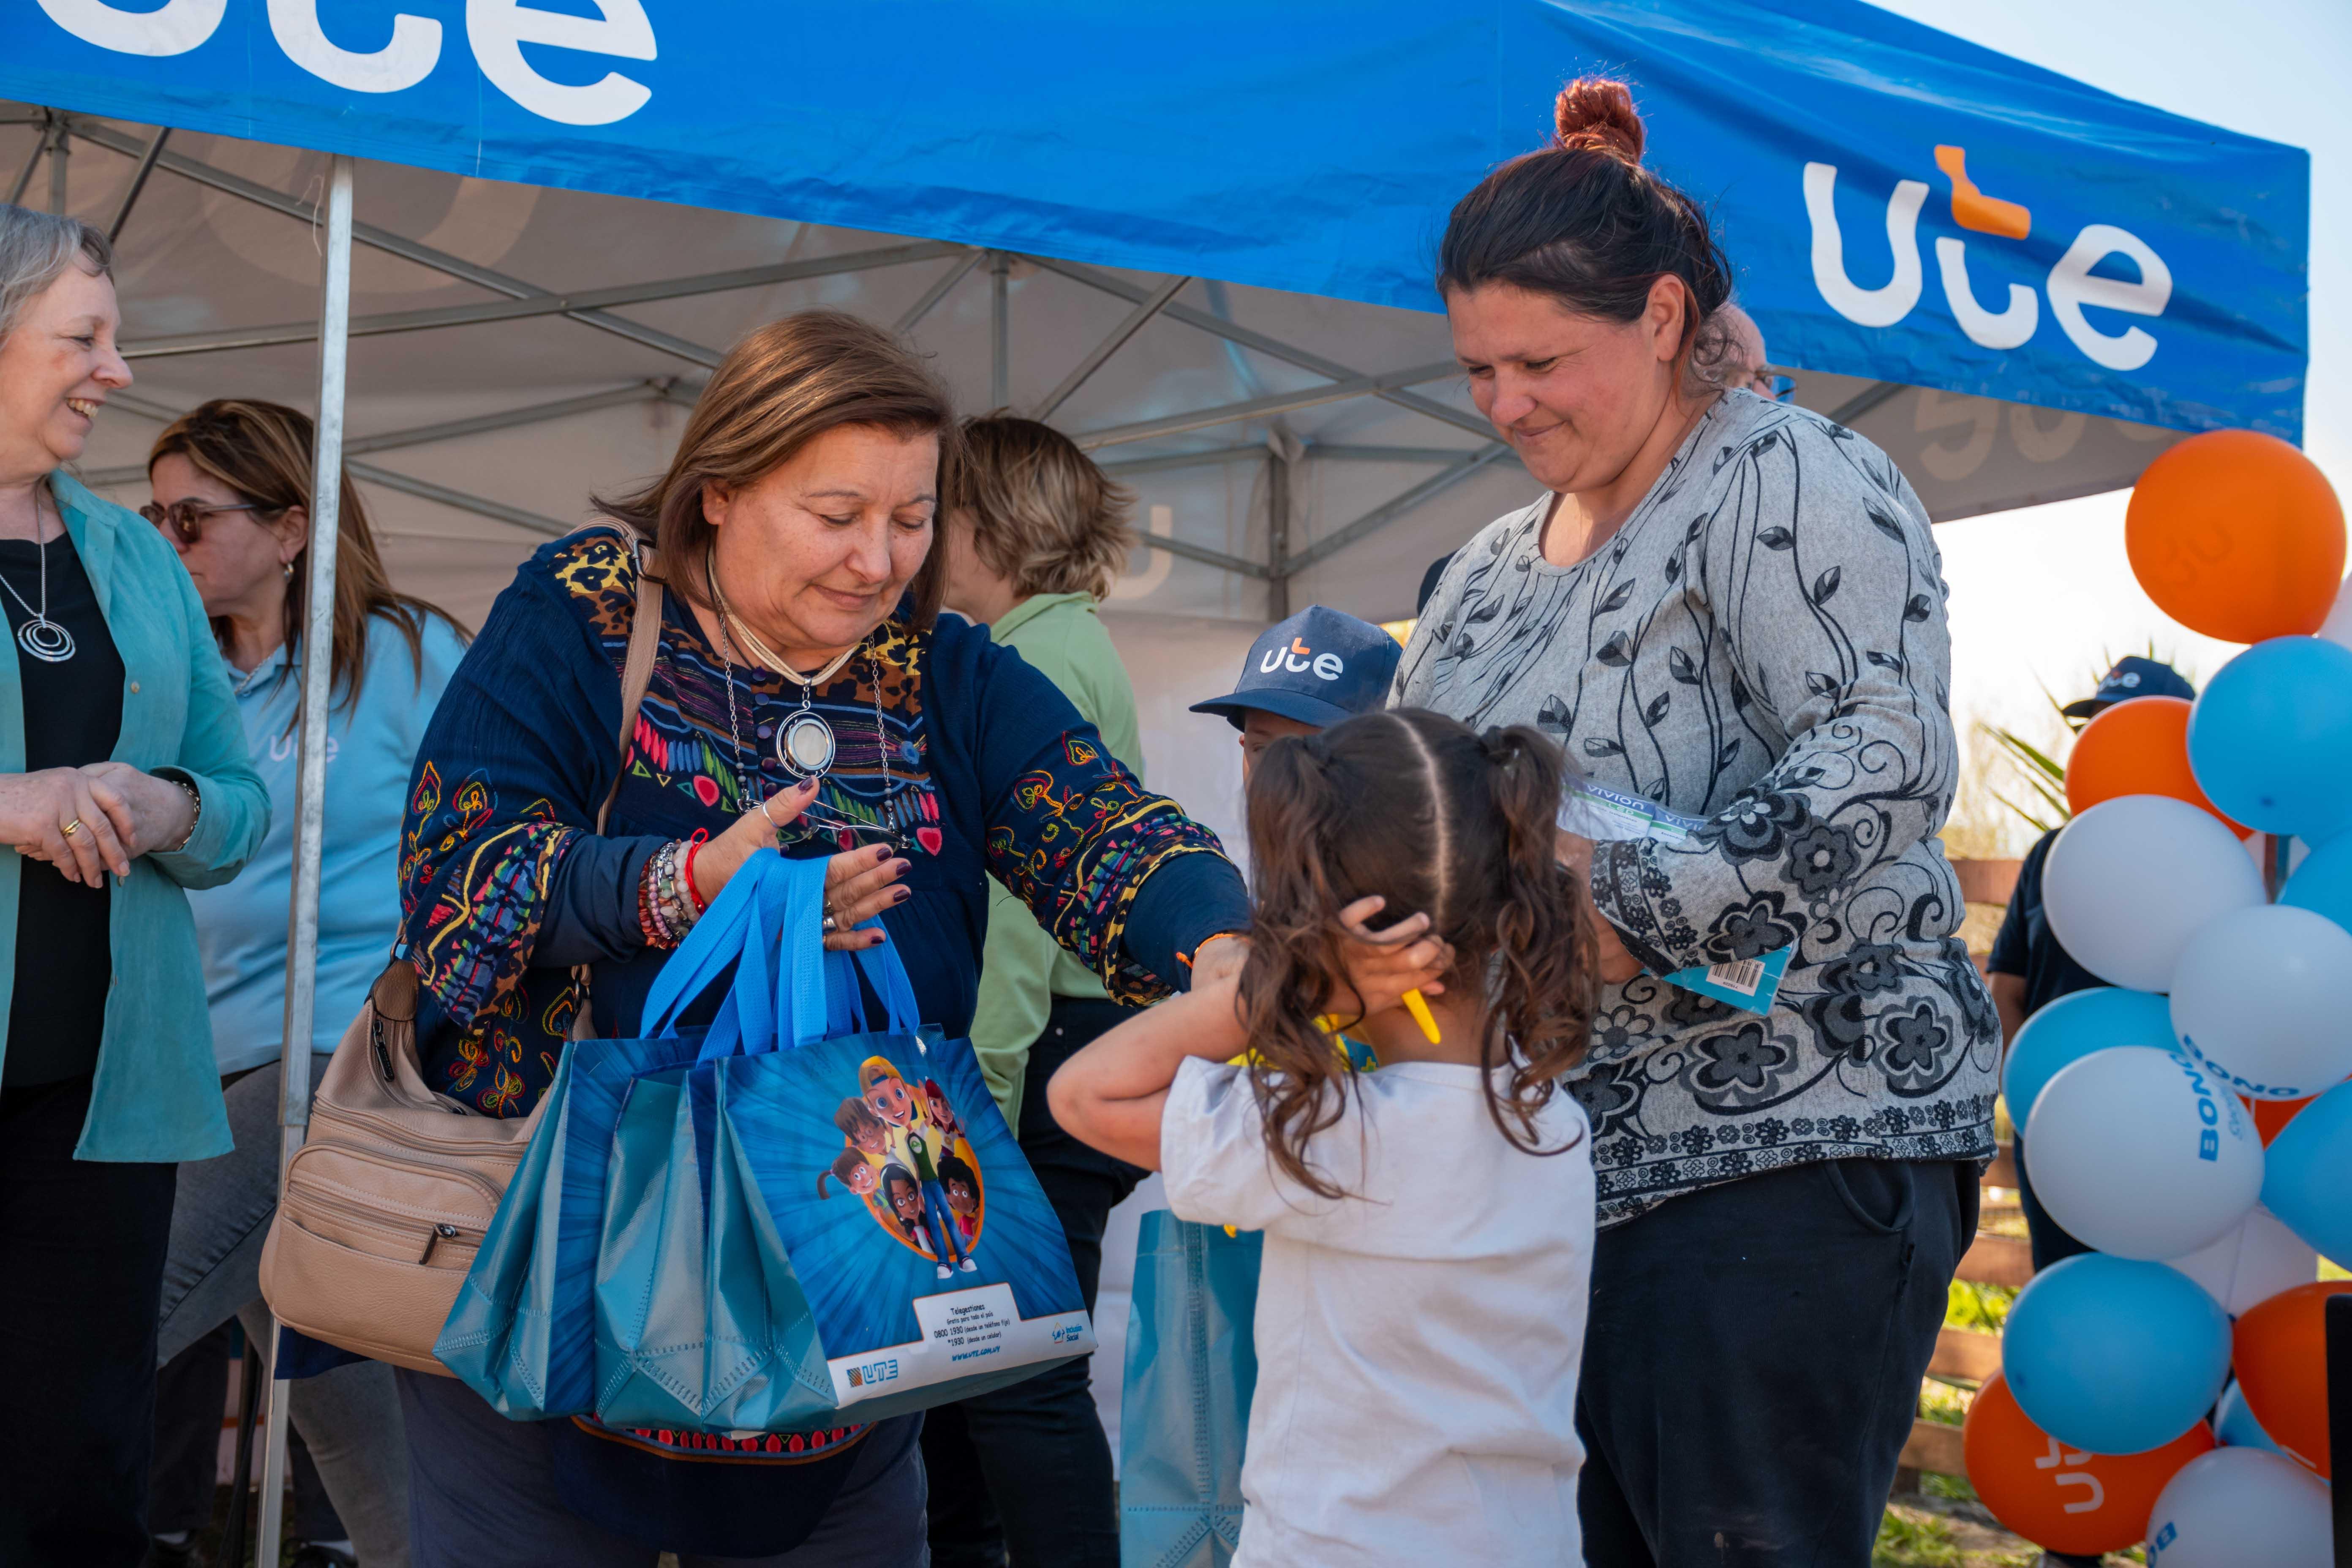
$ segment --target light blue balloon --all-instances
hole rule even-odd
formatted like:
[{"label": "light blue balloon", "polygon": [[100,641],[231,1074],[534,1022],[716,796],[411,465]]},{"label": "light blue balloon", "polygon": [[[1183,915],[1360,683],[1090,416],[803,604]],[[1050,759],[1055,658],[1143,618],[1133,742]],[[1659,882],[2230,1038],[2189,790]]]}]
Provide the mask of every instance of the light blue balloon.
[{"label": "light blue balloon", "polygon": [[2015,1300],[2003,1329],[2002,1362],[2009,1386],[2028,1418],[2061,1442],[2093,1454],[2133,1454],[2160,1447],[2190,1429],[2213,1405],[2227,1378],[2231,1348],[2229,1318],[2209,1294],[2185,1275],[2165,1265],[2092,1253],[2071,1258],[2037,1275]]},{"label": "light blue balloon", "polygon": [[2255,644],[2223,666],[2194,702],[2186,739],[2194,776],[2216,808],[2236,822],[2261,831],[2323,840],[2352,817],[2352,650],[2315,637],[2284,637]]},{"label": "light blue balloon", "polygon": [[2171,1026],[2168,1000],[2160,994],[2113,987],[2102,987],[2065,995],[2041,1007],[2026,1021],[2011,1046],[2003,1069],[2002,1090],[2012,1123],[2022,1133],[2026,1131],[2032,1107],[2051,1078],[2072,1062],[2105,1048],[2126,1046],[2153,1047],[2181,1054]]},{"label": "light blue balloon", "polygon": [[2294,1115],[2273,1140],[2266,1153],[2263,1202],[2280,1221],[2324,1257],[2340,1262],[2352,1259],[2352,1082],[2327,1090]]},{"label": "light blue balloon", "polygon": [[2222,1395],[2213,1416],[2217,1438],[2222,1446],[2257,1448],[2275,1453],[2283,1452],[2253,1415],[2237,1383],[2233,1379]]},{"label": "light blue balloon", "polygon": [[2352,833],[2339,833],[2311,850],[2286,882],[2277,901],[2315,912],[2352,931]]}]

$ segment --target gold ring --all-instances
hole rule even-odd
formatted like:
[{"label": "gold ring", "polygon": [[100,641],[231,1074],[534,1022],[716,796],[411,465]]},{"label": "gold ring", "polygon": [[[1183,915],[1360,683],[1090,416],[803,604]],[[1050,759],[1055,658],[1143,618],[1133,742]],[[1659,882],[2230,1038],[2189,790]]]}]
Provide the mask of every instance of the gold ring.
[{"label": "gold ring", "polygon": [[78,817],[65,824],[61,831],[64,837],[69,837],[81,830],[83,824]]}]

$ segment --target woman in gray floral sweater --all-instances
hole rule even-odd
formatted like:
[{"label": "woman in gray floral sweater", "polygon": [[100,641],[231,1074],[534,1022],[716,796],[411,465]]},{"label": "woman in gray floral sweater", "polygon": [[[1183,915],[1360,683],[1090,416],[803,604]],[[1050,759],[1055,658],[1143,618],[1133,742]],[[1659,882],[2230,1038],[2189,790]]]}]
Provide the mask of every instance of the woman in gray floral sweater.
[{"label": "woman in gray floral sweater", "polygon": [[[1560,94],[1556,143],[1501,167],[1454,209],[1439,279],[1475,397],[1547,493],[1483,530],[1448,565],[1402,658],[1394,698],[1485,725],[1538,724],[1598,784],[1698,820],[1684,837],[1562,844],[1588,864],[1606,965],[1591,1052],[1572,1085],[1594,1124],[1601,1223],[1579,1417],[1591,1454],[1580,1493],[1591,1568],[1865,1563],[1945,1309],[1946,1287],[1975,1226],[1977,1163],[1990,1155],[2000,1029],[1990,998],[1956,933],[1965,906],[1937,838],[1957,781],[1943,584],[1925,510],[1897,468],[1870,443],[1808,411],[1706,384],[1729,272],[1695,205],[1640,165],[1642,125],[1622,84],[1583,79]],[[1659,977],[1787,952],[1769,1009],[1749,1012]]]}]

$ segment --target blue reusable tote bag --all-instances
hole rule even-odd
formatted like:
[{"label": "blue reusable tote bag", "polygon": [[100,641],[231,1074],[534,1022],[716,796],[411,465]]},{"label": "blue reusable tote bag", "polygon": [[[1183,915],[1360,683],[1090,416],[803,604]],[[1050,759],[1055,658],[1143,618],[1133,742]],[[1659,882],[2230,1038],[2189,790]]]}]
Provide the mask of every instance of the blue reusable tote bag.
[{"label": "blue reusable tote bag", "polygon": [[1122,1568],[1225,1568],[1236,1548],[1243,1513],[1240,1476],[1256,1370],[1253,1323],[1262,1255],[1262,1235],[1186,1222],[1163,1208],[1141,1215],[1120,1411],[1120,1550]]},{"label": "blue reusable tote bag", "polygon": [[677,1070],[696,1062],[709,1034],[740,1030],[740,1007],[731,989],[709,1030],[678,1028],[677,1018],[730,973],[756,921],[780,922],[782,886],[773,879],[739,874],[699,920],[655,982],[644,1012],[645,1038],[574,1040],[563,1050],[539,1122],[436,1344],[435,1353],[447,1368],[504,1415],[518,1421],[592,1413],[596,1403],[594,1290],[614,1135],[633,1085],[641,1078]]},{"label": "blue reusable tote bag", "polygon": [[770,1054],[736,1056],[716,1063],[716,1132],[711,1196],[710,1300],[730,1331],[759,1340],[768,1372],[711,1406],[712,1424],[734,1430],[785,1431],[901,1414],[1001,1386],[1094,1349],[1094,1337],[1060,1223],[993,1102],[968,1042],[916,1024],[916,1001],[894,945],[884,943],[854,955],[865,984],[847,993],[860,1015],[869,991],[887,1016],[883,1028],[823,1037],[795,1022],[798,1043]]},{"label": "blue reusable tote bag", "polygon": [[[839,975],[830,997],[821,932],[825,863],[760,853],[735,875],[756,885],[740,935],[730,989],[688,1065],[639,1076],[630,1086],[614,1132],[595,1266],[595,1415],[610,1426],[708,1429],[714,1403],[768,1373],[773,1337],[765,1320],[738,1325],[709,1287],[708,1244],[716,1120],[716,1065],[731,1056],[761,1054],[850,1017]],[[668,1009],[671,992],[659,988],[655,998]]]}]

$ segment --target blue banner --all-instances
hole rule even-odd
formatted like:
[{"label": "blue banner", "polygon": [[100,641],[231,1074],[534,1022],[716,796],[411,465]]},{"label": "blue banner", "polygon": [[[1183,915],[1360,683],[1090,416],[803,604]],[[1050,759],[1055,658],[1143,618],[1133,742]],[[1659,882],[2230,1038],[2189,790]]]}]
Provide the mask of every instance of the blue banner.
[{"label": "blue banner", "polygon": [[0,14],[0,95],[53,107],[441,169],[1429,310],[1434,247],[1450,205],[1493,164],[1543,141],[1556,89],[1572,75],[1606,70],[1634,81],[1655,165],[1708,205],[1779,362],[2191,430],[2241,425],[2299,439],[2306,347],[2307,153],[2139,106],[1851,0],[1356,0],[1206,1],[1179,9],[1043,0],[907,0],[883,6],[719,0],[648,7],[633,0],[16,0]]}]

